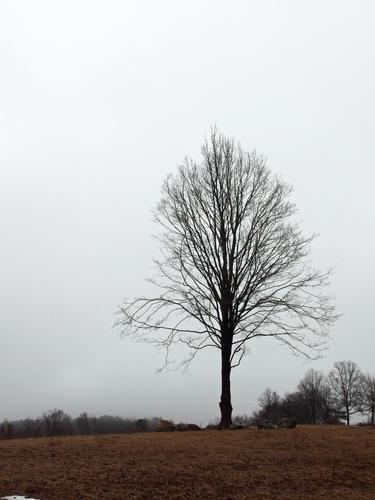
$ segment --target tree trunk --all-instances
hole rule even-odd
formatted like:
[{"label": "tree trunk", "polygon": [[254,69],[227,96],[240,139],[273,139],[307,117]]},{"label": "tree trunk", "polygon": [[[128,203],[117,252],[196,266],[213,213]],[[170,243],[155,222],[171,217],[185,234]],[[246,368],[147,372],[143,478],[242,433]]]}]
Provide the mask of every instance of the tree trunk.
[{"label": "tree trunk", "polygon": [[230,348],[229,350],[222,347],[221,354],[221,360],[222,364],[221,369],[221,399],[219,404],[221,412],[221,417],[220,428],[228,428],[232,423],[232,410],[231,399],[230,376],[231,371],[230,354]]},{"label": "tree trunk", "polygon": [[348,408],[346,408],[346,416],[347,426],[350,426],[350,413]]},{"label": "tree trunk", "polygon": [[371,412],[371,425],[374,425],[375,409],[375,405],[372,405]]}]

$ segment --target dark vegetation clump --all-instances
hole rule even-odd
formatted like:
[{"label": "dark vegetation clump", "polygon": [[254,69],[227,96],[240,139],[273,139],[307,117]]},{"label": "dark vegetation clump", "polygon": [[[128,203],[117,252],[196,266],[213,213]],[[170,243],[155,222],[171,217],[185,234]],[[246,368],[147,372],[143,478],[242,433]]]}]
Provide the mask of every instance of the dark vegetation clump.
[{"label": "dark vegetation clump", "polygon": [[253,423],[262,428],[285,427],[288,418],[294,420],[296,424],[343,424],[342,419],[350,426],[352,416],[357,414],[367,417],[367,424],[374,425],[375,409],[375,377],[369,374],[363,374],[353,361],[342,361],[336,362],[327,376],[310,368],[298,385],[296,391],[281,396],[275,391],[267,388],[258,399],[258,410],[253,413]]}]

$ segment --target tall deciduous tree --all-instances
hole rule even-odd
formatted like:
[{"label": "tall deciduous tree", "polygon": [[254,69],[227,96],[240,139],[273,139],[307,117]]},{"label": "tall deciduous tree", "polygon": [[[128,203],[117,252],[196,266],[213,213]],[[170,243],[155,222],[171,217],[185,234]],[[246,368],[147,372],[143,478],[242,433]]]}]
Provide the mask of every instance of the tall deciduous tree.
[{"label": "tall deciduous tree", "polygon": [[242,361],[248,342],[257,337],[275,338],[294,350],[308,355],[310,349],[317,349],[321,342],[306,334],[311,333],[325,336],[330,325],[335,320],[334,308],[329,298],[322,294],[322,286],[326,284],[328,273],[322,273],[309,267],[307,260],[312,237],[304,237],[294,219],[295,207],[289,200],[291,187],[270,173],[262,157],[244,151],[230,139],[213,130],[210,137],[202,147],[202,159],[199,163],[187,158],[174,175],[170,175],[163,184],[161,200],[155,212],[155,218],[162,229],[160,237],[163,258],[156,262],[160,273],[152,280],[161,293],[151,298],[138,298],[123,305],[119,322],[123,334],[136,336],[159,343],[169,350],[173,343],[179,341],[186,345],[189,351],[186,361],[191,361],[199,350],[210,347],[217,348],[221,354],[221,427],[230,426],[232,411],[230,378],[232,369]]},{"label": "tall deciduous tree", "polygon": [[357,365],[352,361],[340,361],[335,363],[333,368],[328,375],[328,383],[331,389],[332,398],[337,411],[341,413],[346,419],[347,425],[350,425],[350,417],[354,414],[362,411],[363,407],[363,376]]}]

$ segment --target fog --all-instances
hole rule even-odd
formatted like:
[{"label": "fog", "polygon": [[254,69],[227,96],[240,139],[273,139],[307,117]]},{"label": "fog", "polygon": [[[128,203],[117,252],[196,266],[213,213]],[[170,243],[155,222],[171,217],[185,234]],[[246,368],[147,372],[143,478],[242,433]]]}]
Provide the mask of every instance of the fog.
[{"label": "fog", "polygon": [[268,386],[282,393],[292,390],[309,367],[328,372],[335,360],[352,359],[365,371],[374,372],[375,336],[371,312],[375,295],[373,191],[374,187],[375,45],[373,1],[212,1],[70,1],[60,2],[3,0],[0,5],[0,246],[0,419],[36,416],[56,406],[74,415],[82,411],[140,417],[153,415],[204,424],[219,413],[220,376],[219,351],[203,351],[187,371],[158,371],[165,354],[152,346],[121,339],[113,327],[115,312],[125,298],[153,292],[145,279],[153,274],[152,259],[160,254],[150,211],[159,200],[161,182],[187,155],[199,159],[200,146],[213,123],[247,149],[266,155],[269,169],[294,186],[293,196],[305,234],[320,233],[311,248],[315,267],[323,269],[336,265],[330,288],[342,316],[332,329],[327,349],[319,361],[309,362],[269,339],[254,341],[242,365],[234,370],[232,380],[234,414],[251,413],[261,392]]}]

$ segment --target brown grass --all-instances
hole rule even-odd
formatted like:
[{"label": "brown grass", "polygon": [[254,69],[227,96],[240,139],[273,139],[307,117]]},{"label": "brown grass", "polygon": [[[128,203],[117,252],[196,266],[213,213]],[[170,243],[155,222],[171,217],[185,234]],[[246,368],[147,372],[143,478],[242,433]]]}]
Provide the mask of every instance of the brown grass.
[{"label": "brown grass", "polygon": [[0,495],[25,494],[44,500],[65,499],[166,499],[170,498],[209,499],[349,499],[375,499],[375,429],[335,427],[305,427],[295,429],[187,432],[183,433],[151,433],[109,436],[27,439],[0,442]]}]

